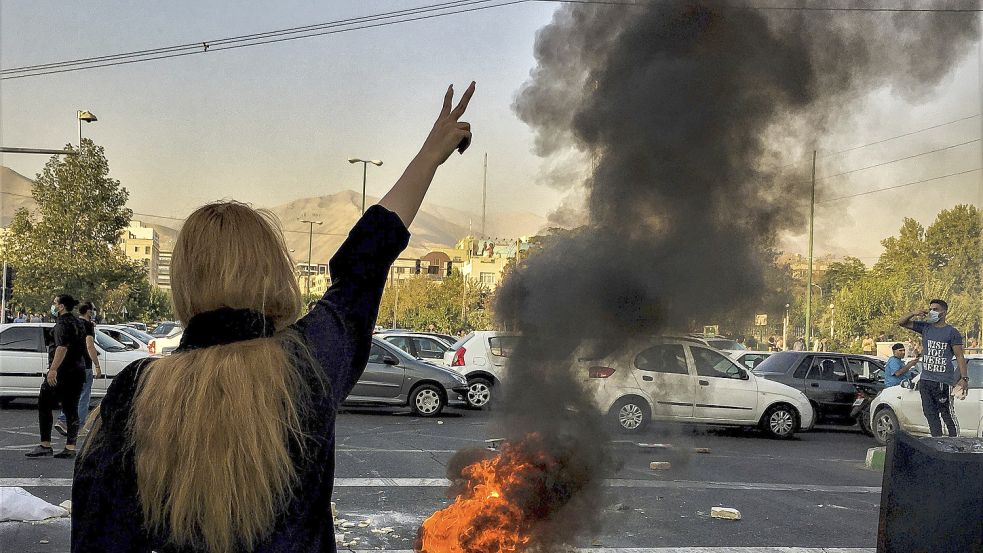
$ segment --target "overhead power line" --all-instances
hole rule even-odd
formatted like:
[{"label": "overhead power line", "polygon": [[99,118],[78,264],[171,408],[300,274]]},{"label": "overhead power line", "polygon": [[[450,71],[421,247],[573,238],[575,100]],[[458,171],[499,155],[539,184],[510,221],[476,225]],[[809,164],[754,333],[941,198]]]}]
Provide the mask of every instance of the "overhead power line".
[{"label": "overhead power line", "polygon": [[815,180],[826,180],[841,176],[850,174],[869,169],[883,166],[923,156],[946,151],[958,147],[980,142],[980,138],[975,139],[952,145],[946,146],[933,150],[923,152],[870,165],[818,178]]},{"label": "overhead power line", "polygon": [[[128,52],[12,68],[0,71],[0,80],[8,80],[71,72],[207,53],[211,51],[227,50],[347,32],[502,7],[536,1],[542,2],[592,4],[628,7],[646,7],[654,4],[650,2],[631,2],[612,0],[456,0],[428,5],[271,31]],[[983,8],[923,8],[901,7],[841,7],[732,4],[720,6],[727,9],[799,11],[913,13],[965,13],[982,12]]]},{"label": "overhead power line", "polygon": [[248,47],[385,26],[489,9],[527,2],[530,0],[458,0],[443,3],[365,16],[336,20],[323,23],[248,35],[203,41],[173,46],[73,60],[13,68],[0,71],[0,80],[16,79],[136,63]]},{"label": "overhead power line", "polygon": [[863,192],[817,201],[816,204],[829,203],[842,200],[881,192],[893,190],[927,182],[934,181],[956,176],[963,175],[979,171],[983,168],[977,168],[968,170],[910,182],[887,187],[870,190]]}]

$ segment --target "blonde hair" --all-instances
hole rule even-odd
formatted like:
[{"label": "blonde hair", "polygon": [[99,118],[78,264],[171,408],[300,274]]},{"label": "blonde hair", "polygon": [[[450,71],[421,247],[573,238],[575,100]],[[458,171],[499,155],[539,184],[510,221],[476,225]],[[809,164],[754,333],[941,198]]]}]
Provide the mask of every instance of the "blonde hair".
[{"label": "blonde hair", "polygon": [[172,259],[172,290],[175,313],[185,324],[197,314],[222,308],[251,309],[267,315],[279,333],[270,337],[180,352],[154,361],[141,375],[129,422],[128,435],[134,454],[139,498],[148,529],[165,533],[170,542],[181,547],[201,548],[213,553],[227,553],[239,547],[251,549],[271,531],[276,517],[291,498],[297,475],[290,453],[292,444],[303,449],[302,416],[311,389],[292,352],[305,351],[296,332],[284,330],[299,317],[302,306],[300,291],[279,225],[273,215],[233,201],[203,205],[187,219],[178,237]]}]

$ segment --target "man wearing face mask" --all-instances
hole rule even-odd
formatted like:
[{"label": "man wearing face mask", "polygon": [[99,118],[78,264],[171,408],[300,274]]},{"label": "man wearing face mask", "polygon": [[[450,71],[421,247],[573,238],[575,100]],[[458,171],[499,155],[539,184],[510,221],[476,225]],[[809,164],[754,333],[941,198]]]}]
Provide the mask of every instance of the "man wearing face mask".
[{"label": "man wearing face mask", "polygon": [[[968,389],[968,373],[967,364],[964,356],[963,337],[955,328],[945,322],[948,306],[944,300],[932,299],[928,310],[917,310],[898,321],[899,326],[922,334],[922,364],[921,379],[918,386],[920,392],[923,410],[933,437],[943,436],[940,420],[945,423],[949,436],[958,436],[958,428],[953,416],[953,387],[960,383],[962,391]],[[922,320],[914,319],[923,316]]]},{"label": "man wearing face mask", "polygon": [[[53,343],[49,346],[49,365],[46,377],[41,386],[38,399],[39,424],[41,437],[40,444],[25,455],[29,457],[75,458],[76,454],[76,443],[79,426],[78,405],[85,379],[85,327],[72,311],[78,303],[71,295],[62,294],[53,299],[51,311],[53,315],[57,315],[57,321],[52,330]],[[67,438],[64,450],[55,454],[51,445],[51,436],[53,419],[52,411],[60,403],[67,417]]]}]

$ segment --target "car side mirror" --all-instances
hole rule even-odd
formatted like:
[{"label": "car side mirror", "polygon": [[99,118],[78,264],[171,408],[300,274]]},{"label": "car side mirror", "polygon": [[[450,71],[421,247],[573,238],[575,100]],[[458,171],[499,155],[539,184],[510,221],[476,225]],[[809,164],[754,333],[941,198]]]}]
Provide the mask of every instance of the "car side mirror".
[{"label": "car side mirror", "polygon": [[390,355],[386,355],[383,359],[383,363],[387,365],[391,365],[394,366],[399,364],[399,360],[394,357]]},{"label": "car side mirror", "polygon": [[911,380],[907,379],[904,379],[900,384],[901,387],[907,389],[913,389],[913,384]]},{"label": "car side mirror", "polygon": [[749,376],[748,371],[744,369],[740,369],[739,372],[739,378],[743,380],[749,380]]}]

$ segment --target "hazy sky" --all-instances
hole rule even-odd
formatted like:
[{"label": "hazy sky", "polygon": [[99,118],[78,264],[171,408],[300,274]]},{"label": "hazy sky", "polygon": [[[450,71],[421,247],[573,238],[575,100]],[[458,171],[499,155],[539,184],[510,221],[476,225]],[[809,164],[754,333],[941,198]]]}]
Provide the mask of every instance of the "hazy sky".
[{"label": "hazy sky", "polygon": [[[459,15],[274,44],[101,69],[0,82],[0,141],[4,146],[57,148],[77,140],[76,109],[89,109],[100,118],[83,132],[105,147],[113,173],[131,192],[130,207],[139,212],[182,217],[202,202],[229,197],[266,206],[361,186],[361,167],[346,163],[348,156],[383,158],[383,168],[369,167],[369,194],[381,195],[396,178],[428,132],[446,84],[455,83],[461,92],[472,78],[479,86],[467,118],[476,130],[473,147],[464,157],[454,156],[439,175],[428,199],[435,203],[478,211],[481,199],[482,152],[489,152],[489,210],[527,210],[544,216],[557,206],[563,194],[539,182],[545,162],[531,154],[531,134],[511,111],[512,98],[536,63],[532,53],[536,30],[549,22],[556,4],[534,2]],[[96,1],[74,2],[1,0],[0,5],[0,66],[7,68],[222,38],[425,5],[437,0],[334,2],[292,1],[187,2],[147,3]],[[983,202],[983,179],[978,172],[818,206],[817,243],[820,252],[853,253],[868,261],[880,251],[878,240],[895,232],[905,215],[929,223],[940,209],[959,203]],[[861,110],[828,136],[816,137],[821,158],[827,153],[980,113],[980,58],[975,47],[937,90],[914,106],[876,90]],[[983,154],[978,142],[821,182],[827,198],[978,168]],[[980,138],[982,126],[979,117],[831,158],[820,164],[820,174],[833,174]],[[5,155],[0,163],[32,178],[46,161],[46,156]],[[788,246],[804,251],[803,241],[792,237]]]}]

